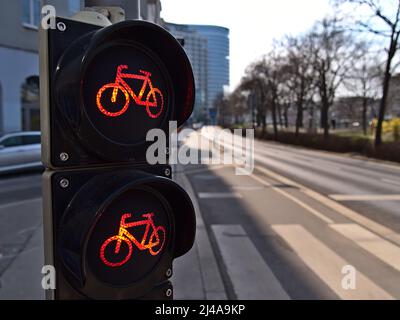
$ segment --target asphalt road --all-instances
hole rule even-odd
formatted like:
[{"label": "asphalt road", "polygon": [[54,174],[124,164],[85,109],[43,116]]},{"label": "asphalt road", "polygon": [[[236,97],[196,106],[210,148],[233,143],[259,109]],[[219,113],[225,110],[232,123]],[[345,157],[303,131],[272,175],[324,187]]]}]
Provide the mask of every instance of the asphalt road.
[{"label": "asphalt road", "polygon": [[[400,299],[400,274],[399,195],[400,167],[358,158],[313,151],[257,141],[255,145],[255,169],[252,175],[236,176],[233,166],[208,166],[201,172],[194,166],[186,168],[186,173],[194,188],[217,258],[229,298],[282,299]],[[203,136],[212,141],[216,135],[214,129],[203,131]],[[187,143],[193,147],[199,139],[195,134]],[[218,153],[222,143],[213,141]],[[236,149],[228,144],[224,148]]]},{"label": "asphalt road", "polygon": [[400,231],[400,165],[390,165],[380,162],[348,156],[338,155],[326,152],[321,152],[264,142],[256,142],[255,147],[257,156],[256,163],[272,170],[323,194],[385,225]]},{"label": "asphalt road", "polygon": [[[400,299],[400,209],[400,167],[358,158],[296,148],[264,142],[255,142],[255,170],[252,175],[237,176],[232,165],[197,165],[177,166],[174,173],[178,181],[190,194],[195,204],[198,224],[196,243],[188,255],[176,261],[174,268],[175,297],[181,299]],[[43,292],[40,288],[41,268],[43,264],[41,206],[41,174],[36,174],[0,177],[0,298],[43,298]],[[209,131],[207,137],[198,133],[189,136],[186,143],[193,150],[200,149],[202,143],[212,137]],[[213,151],[218,152],[219,146],[215,145]]]}]

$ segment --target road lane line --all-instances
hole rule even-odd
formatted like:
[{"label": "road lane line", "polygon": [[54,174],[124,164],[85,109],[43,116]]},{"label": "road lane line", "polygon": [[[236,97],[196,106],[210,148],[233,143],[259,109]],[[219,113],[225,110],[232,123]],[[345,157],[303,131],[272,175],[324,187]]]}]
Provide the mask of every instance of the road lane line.
[{"label": "road lane line", "polygon": [[275,187],[261,178],[253,174],[251,177],[262,184],[271,188],[275,191],[279,193],[297,204],[305,209],[318,218],[324,221],[325,223],[330,224],[335,223],[331,219],[327,217],[323,214],[308,205],[290,194],[287,192],[279,188]]},{"label": "road lane line", "polygon": [[343,267],[350,264],[342,258],[306,230],[301,225],[273,225],[272,228],[280,237],[284,239],[287,243],[296,253],[303,262],[324,282],[342,299],[351,300],[359,300],[394,299],[391,295],[373,282],[359,271],[356,274],[356,290],[347,290],[342,288],[343,275],[341,272]]},{"label": "road lane line", "polygon": [[378,258],[395,269],[400,271],[400,247],[397,246],[385,240],[371,232],[362,227],[357,224],[334,224],[329,226],[345,237],[353,241],[362,248]]},{"label": "road lane line", "polygon": [[329,197],[337,201],[361,201],[365,202],[372,201],[400,201],[400,195],[396,194],[361,194],[355,195],[341,194],[331,194],[333,195],[329,195]]},{"label": "road lane line", "polygon": [[238,198],[242,198],[242,196],[240,193],[234,192],[217,193],[200,192],[199,191],[198,196],[200,199],[223,199]]},{"label": "road lane line", "polygon": [[274,179],[284,184],[296,187],[302,192],[308,196],[321,203],[327,207],[347,218],[356,222],[370,230],[387,239],[399,245],[400,245],[400,235],[391,229],[376,222],[335,201],[334,200],[304,186],[278,174],[270,170],[263,167],[257,166],[256,169],[261,172]]},{"label": "road lane line", "polygon": [[[399,245],[400,245],[400,235],[391,229],[366,217],[359,213],[333,200],[328,197],[306,187],[273,171],[258,165],[255,169],[276,180],[284,184],[298,188],[303,193],[343,216],[351,220],[356,222],[383,237]],[[268,163],[265,158],[255,155],[255,160],[259,161],[268,166]],[[234,147],[221,144],[222,146],[233,149]],[[202,136],[213,141],[214,141],[212,137]]]},{"label": "road lane line", "polygon": [[288,300],[290,298],[277,279],[247,235],[244,229],[239,225],[212,225],[212,229],[226,267],[236,295],[239,300]]},{"label": "road lane line", "polygon": [[[327,217],[323,214],[313,208],[302,201],[293,196],[289,193],[285,191],[280,188],[275,187],[271,184],[253,174],[249,175],[255,180],[281,194],[302,207],[308,211],[315,216],[322,220],[326,223],[328,224],[335,223],[331,219]],[[228,146],[227,148],[235,149],[234,148],[234,147]],[[283,184],[292,185],[289,183],[285,183]],[[209,139],[208,137],[205,138]]]},{"label": "road lane line", "polygon": [[381,179],[382,182],[385,182],[393,185],[400,186],[400,182],[388,179]]}]

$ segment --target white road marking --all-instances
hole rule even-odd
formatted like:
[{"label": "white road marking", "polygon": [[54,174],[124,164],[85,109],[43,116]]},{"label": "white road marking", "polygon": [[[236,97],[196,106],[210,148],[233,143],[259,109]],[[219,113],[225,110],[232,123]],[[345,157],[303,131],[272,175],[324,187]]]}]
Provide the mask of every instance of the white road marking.
[{"label": "white road marking", "polygon": [[[255,169],[284,184],[296,187],[302,192],[317,201],[338,213],[354,221],[393,242],[400,245],[400,235],[389,228],[370,219],[365,217],[359,213],[325,196],[298,183],[261,166],[257,166]],[[256,155],[254,159],[267,165],[269,164],[264,157]],[[213,137],[202,133],[203,136],[208,139],[213,140]],[[236,148],[220,144],[225,147]],[[400,166],[395,168],[400,169]]]},{"label": "white road marking", "polygon": [[351,300],[355,299],[359,300],[394,299],[391,295],[357,270],[356,279],[356,290],[349,290],[343,289],[341,285],[343,277],[341,270],[345,266],[350,264],[342,258],[306,230],[301,225],[273,225],[272,227],[275,232],[286,241],[304,263],[323,281],[342,299]]},{"label": "white road marking", "polygon": [[396,181],[388,179],[381,179],[382,182],[385,182],[393,185],[400,186],[400,181]]},{"label": "white road marking", "polygon": [[397,246],[385,240],[371,232],[356,224],[336,224],[329,226],[339,233],[349,239],[353,241],[358,245],[381,260],[395,269],[400,271],[400,247]]},{"label": "white road marking", "polygon": [[376,222],[347,207],[319,193],[304,186],[278,174],[270,170],[263,167],[258,166],[257,170],[282,183],[296,187],[302,192],[317,201],[331,209],[336,212],[354,221],[376,233],[400,245],[400,235],[391,229]]},{"label": "white road marking", "polygon": [[329,197],[337,201],[400,201],[400,195],[398,194],[360,194],[356,195],[338,194],[331,194],[333,195],[329,195]]},{"label": "white road marking", "polygon": [[261,178],[253,174],[253,175],[250,176],[255,180],[266,186],[268,186],[277,192],[294,202],[305,209],[312,214],[318,218],[324,221],[325,223],[330,224],[335,223],[331,219],[325,216],[325,215],[311,207],[302,201],[293,196],[280,188],[275,187]]},{"label": "white road marking", "polygon": [[242,195],[239,193],[235,192],[217,193],[200,192],[199,194],[198,192],[198,197],[201,199],[221,199],[238,198],[242,198]]},{"label": "white road marking", "polygon": [[254,245],[248,237],[244,229],[239,225],[212,225],[212,229],[216,238],[218,246],[225,264],[236,295],[239,300],[263,300],[267,299],[271,300],[288,300],[290,298],[264,260]]}]

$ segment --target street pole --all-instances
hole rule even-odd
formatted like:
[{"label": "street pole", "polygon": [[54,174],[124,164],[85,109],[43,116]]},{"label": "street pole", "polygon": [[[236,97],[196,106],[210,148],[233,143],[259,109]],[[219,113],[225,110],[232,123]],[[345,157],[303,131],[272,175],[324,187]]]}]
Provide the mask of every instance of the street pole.
[{"label": "street pole", "polygon": [[141,14],[140,16],[141,9],[140,0],[85,0],[85,7],[119,7],[124,9],[125,11],[125,15],[127,19],[141,19]]}]

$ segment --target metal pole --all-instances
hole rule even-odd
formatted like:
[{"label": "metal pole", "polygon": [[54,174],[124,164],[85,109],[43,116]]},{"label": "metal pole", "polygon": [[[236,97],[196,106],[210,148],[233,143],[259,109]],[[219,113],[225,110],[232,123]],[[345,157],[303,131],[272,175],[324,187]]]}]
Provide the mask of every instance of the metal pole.
[{"label": "metal pole", "polygon": [[141,1],[139,0],[85,0],[85,7],[119,7],[124,9],[126,19],[141,19]]},{"label": "metal pole", "polygon": [[126,19],[130,20],[137,19],[141,19],[141,1],[139,0],[126,0],[124,6],[125,11]]},{"label": "metal pole", "polygon": [[114,6],[124,8],[125,4],[125,0],[85,0],[85,6],[88,7],[95,7]]}]

